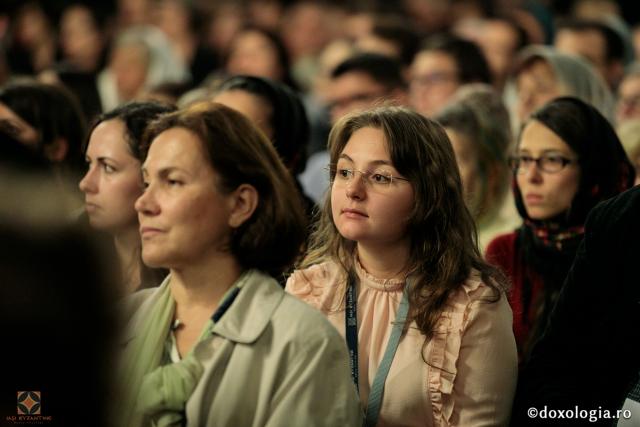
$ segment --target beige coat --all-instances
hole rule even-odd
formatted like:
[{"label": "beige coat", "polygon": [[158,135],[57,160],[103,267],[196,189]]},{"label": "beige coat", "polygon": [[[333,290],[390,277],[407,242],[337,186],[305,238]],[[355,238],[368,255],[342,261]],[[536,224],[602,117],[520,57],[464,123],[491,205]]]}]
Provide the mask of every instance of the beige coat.
[{"label": "beige coat", "polygon": [[[351,379],[346,345],[340,335],[321,313],[284,292],[275,280],[255,270],[229,309],[213,329],[214,335],[208,339],[208,345],[197,346],[196,356],[204,367],[204,373],[186,405],[187,426],[358,426],[362,424],[359,400]],[[126,309],[130,314],[124,345],[135,335],[136,326],[157,300],[158,289],[149,289],[138,293],[128,301]]]}]

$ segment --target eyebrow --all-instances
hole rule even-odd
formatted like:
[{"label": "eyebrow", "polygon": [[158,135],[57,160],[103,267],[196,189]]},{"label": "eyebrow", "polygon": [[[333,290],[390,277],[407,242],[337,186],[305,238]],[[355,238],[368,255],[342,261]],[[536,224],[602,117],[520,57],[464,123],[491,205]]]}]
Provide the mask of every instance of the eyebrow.
[{"label": "eyebrow", "polygon": [[[172,166],[168,166],[170,167],[165,167],[158,170],[156,174],[162,177],[166,177],[168,175],[173,172],[177,172],[184,173],[189,175],[189,172],[186,170],[178,167]],[[146,177],[146,176],[150,175],[146,167],[142,165],[141,169],[142,175]]]},{"label": "eyebrow", "polygon": [[[570,154],[572,153],[567,153],[565,149],[559,148],[548,148],[546,149],[541,150],[541,154],[553,153]],[[525,148],[519,148],[518,151],[521,152],[529,152],[532,150]]]},{"label": "eyebrow", "polygon": [[[385,160],[373,160],[368,163],[368,165],[375,165],[373,166],[381,165],[385,165],[393,167],[393,165],[391,161]],[[346,154],[341,154],[338,159],[344,159],[353,163],[356,163]]]}]

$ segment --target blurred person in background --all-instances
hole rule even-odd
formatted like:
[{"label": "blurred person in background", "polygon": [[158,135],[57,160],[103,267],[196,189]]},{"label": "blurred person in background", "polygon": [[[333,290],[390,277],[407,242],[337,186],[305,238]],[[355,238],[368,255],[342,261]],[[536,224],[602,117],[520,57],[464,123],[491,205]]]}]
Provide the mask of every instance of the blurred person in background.
[{"label": "blurred person in background", "polygon": [[487,62],[481,49],[473,42],[449,34],[439,34],[428,38],[423,42],[413,60],[410,71],[411,77],[409,88],[409,100],[411,106],[421,114],[430,117],[437,113],[448,101],[462,84],[471,83],[491,83],[491,73]]},{"label": "blurred person in background", "polygon": [[518,51],[529,43],[527,32],[513,16],[504,14],[486,18],[476,18],[466,19],[456,22],[452,30],[455,34],[475,42],[480,46],[486,58],[492,73],[492,82],[494,87],[501,92],[505,84],[514,59]]},{"label": "blurred person in background", "polygon": [[514,230],[521,222],[510,191],[510,174],[507,159],[511,151],[512,136],[509,124],[509,115],[500,95],[490,85],[477,83],[462,86],[454,95],[450,102],[433,117],[445,128],[452,145],[463,184],[463,188],[468,207],[475,220],[478,236],[478,246],[483,252],[491,240],[499,234]]},{"label": "blurred person in background", "polygon": [[[43,84],[33,80],[17,80],[0,88],[0,119],[13,128],[16,138],[24,144],[39,153],[53,165],[58,178],[77,182],[84,171],[84,164],[81,146],[86,132],[86,119],[75,96],[63,86]],[[71,204],[79,201],[69,200]]]},{"label": "blurred person in background", "polygon": [[77,97],[88,119],[93,120],[102,110],[97,84],[97,76],[100,70],[105,66],[108,46],[107,10],[93,5],[78,2],[69,4],[62,12],[59,27],[59,42],[62,58],[50,68],[39,74],[38,80],[49,83],[62,83],[70,89]]},{"label": "blurred person in background", "polygon": [[98,88],[103,111],[109,111],[127,102],[138,99],[148,89],[163,83],[183,83],[189,81],[189,73],[185,64],[174,53],[168,40],[162,31],[153,26],[129,28],[117,34],[115,38],[106,68],[101,71],[98,77]]},{"label": "blurred person in background", "polygon": [[621,81],[617,91],[616,112],[616,121],[617,125],[622,125],[627,121],[640,119],[640,62],[636,62],[629,67],[625,73]]},{"label": "blurred person in background", "polygon": [[611,90],[615,91],[624,73],[626,55],[624,41],[618,33],[603,21],[576,19],[557,22],[556,30],[553,45],[560,52],[577,55],[589,61],[609,86]]},{"label": "blurred person in background", "polygon": [[309,123],[302,100],[297,93],[283,83],[264,78],[252,76],[234,76],[221,83],[212,99],[215,102],[220,103],[236,110],[248,117],[267,137],[273,144],[284,164],[291,174],[300,195],[303,199],[307,216],[311,221],[315,204],[304,192],[297,178],[305,170],[307,147],[310,135]]},{"label": "blurred person in background", "polygon": [[505,89],[505,101],[510,110],[514,132],[518,132],[521,125],[531,113],[557,97],[570,96],[578,98],[594,106],[605,117],[613,123],[614,117],[614,98],[606,83],[588,62],[577,56],[559,52],[551,46],[533,45],[522,50],[517,57]]},{"label": "blurred person in background", "polygon": [[167,37],[176,55],[188,67],[190,74],[190,86],[196,87],[211,73],[217,69],[219,62],[218,55],[201,41],[201,32],[203,24],[203,12],[191,2],[186,0],[161,0],[154,3],[155,25],[162,30]]},{"label": "blurred person in background", "polygon": [[28,1],[20,4],[10,16],[9,43],[7,47],[7,60],[11,74],[15,76],[31,76],[45,70],[55,62],[56,54],[56,37],[54,24],[41,3],[34,1]]},{"label": "blurred person in background", "polygon": [[298,88],[291,74],[289,55],[283,42],[277,33],[255,27],[246,27],[237,33],[231,43],[225,63],[225,70],[227,75],[249,75],[263,77],[282,82],[294,89]]},{"label": "blurred person in background", "polygon": [[[0,412],[3,426],[16,411],[16,394],[18,390],[18,403],[25,412],[51,418],[50,424],[74,427],[86,426],[88,422],[97,427],[113,427],[110,411],[115,392],[113,379],[118,321],[114,316],[113,281],[98,245],[86,234],[69,221],[71,213],[64,202],[63,192],[68,189],[54,182],[46,160],[3,132],[0,124],[0,242],[0,275],[2,279],[0,290],[0,339],[14,348],[3,357],[7,363],[0,373]],[[80,392],[82,396],[82,405],[70,397]]]}]

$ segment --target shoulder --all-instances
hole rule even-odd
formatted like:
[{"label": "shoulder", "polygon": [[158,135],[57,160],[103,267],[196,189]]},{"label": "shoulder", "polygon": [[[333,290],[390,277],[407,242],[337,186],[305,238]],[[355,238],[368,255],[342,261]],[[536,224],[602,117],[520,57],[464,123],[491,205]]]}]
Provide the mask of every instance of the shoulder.
[{"label": "shoulder", "polygon": [[287,353],[297,358],[304,354],[315,358],[318,352],[339,353],[346,349],[344,341],[335,327],[330,323],[322,312],[309,304],[289,294],[285,294],[279,306],[273,314],[271,320],[274,336],[281,345],[294,351]]},{"label": "shoulder", "polygon": [[511,322],[511,313],[508,302],[503,292],[486,284],[481,278],[479,273],[474,271],[462,286],[457,289],[449,298],[449,302],[443,313],[443,317],[448,318],[452,325],[463,332],[473,320],[479,316],[484,318],[495,319],[489,322],[507,320],[510,326]]},{"label": "shoulder", "polygon": [[515,243],[517,236],[517,231],[513,231],[513,232],[502,234],[494,238],[489,244],[487,248],[487,257],[490,253],[493,254],[501,254],[501,253],[513,251]]},{"label": "shoulder", "polygon": [[613,232],[626,234],[631,226],[636,229],[637,219],[640,212],[640,186],[636,186],[620,194],[597,205],[591,212],[587,220],[587,231],[591,231],[595,228],[602,233]]},{"label": "shoulder", "polygon": [[285,288],[288,293],[296,297],[317,308],[321,308],[324,302],[330,299],[336,286],[343,280],[343,274],[339,266],[334,261],[327,261],[299,270],[295,270],[288,279]]}]

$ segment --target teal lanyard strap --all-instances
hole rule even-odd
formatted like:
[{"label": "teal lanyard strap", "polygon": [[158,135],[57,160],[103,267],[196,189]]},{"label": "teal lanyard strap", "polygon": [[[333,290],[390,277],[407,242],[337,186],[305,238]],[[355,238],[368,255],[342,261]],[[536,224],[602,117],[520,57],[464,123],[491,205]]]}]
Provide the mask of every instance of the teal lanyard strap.
[{"label": "teal lanyard strap", "polygon": [[[410,285],[409,281],[407,281],[392,330],[385,351],[383,358],[377,371],[369,394],[364,424],[365,427],[372,427],[376,425],[379,415],[383,398],[385,382],[401,338],[408,313],[409,305],[409,298],[408,296]],[[353,293],[355,293],[355,283],[351,282],[348,289],[348,296],[350,292],[352,306],[357,308],[357,299],[353,298]],[[346,322],[352,330],[356,328],[354,320],[349,314],[353,315],[358,312],[354,309],[351,313],[347,313]],[[355,346],[355,354],[357,358],[357,340],[354,347],[353,338],[346,341],[350,348],[350,352],[353,356]],[[352,374],[356,382],[358,377],[357,366],[357,360],[352,361]],[[355,376],[353,371],[355,363]]]}]

